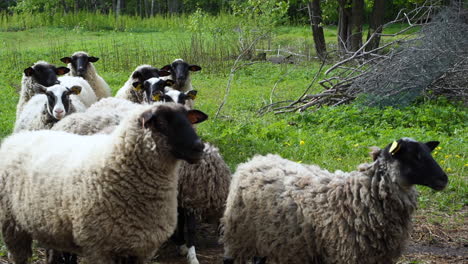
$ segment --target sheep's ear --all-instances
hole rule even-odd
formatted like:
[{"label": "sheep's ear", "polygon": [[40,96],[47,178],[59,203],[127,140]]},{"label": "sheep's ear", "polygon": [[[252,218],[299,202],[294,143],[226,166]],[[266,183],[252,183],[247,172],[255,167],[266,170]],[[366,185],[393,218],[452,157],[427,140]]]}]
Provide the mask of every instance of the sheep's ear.
[{"label": "sheep's ear", "polygon": [[195,124],[200,123],[208,119],[208,115],[198,110],[190,110],[187,112],[187,116],[189,120],[192,124]]},{"label": "sheep's ear", "polygon": [[202,68],[200,66],[196,65],[189,65],[189,70],[192,71],[200,71]]},{"label": "sheep's ear", "polygon": [[369,153],[373,160],[373,161],[377,160],[377,159],[381,153],[381,149],[379,147],[373,146],[374,147],[370,147],[370,151],[371,150]]},{"label": "sheep's ear", "polygon": [[90,62],[94,62],[93,63],[98,61],[100,59],[98,57],[90,56],[92,57],[88,57],[88,61]]},{"label": "sheep's ear", "polygon": [[74,85],[76,86],[72,86],[69,90],[71,94],[73,94],[77,95],[81,93],[82,87],[80,86]]},{"label": "sheep's ear", "polygon": [[170,71],[171,69],[171,65],[169,64],[164,66],[160,69],[166,71]]},{"label": "sheep's ear", "polygon": [[33,76],[32,75],[34,71],[35,70],[31,67],[29,67],[24,70],[24,74],[29,77],[29,76]]},{"label": "sheep's ear", "polygon": [[69,68],[65,67],[57,67],[55,71],[57,75],[63,75],[69,72],[70,70]]},{"label": "sheep's ear", "polygon": [[397,141],[393,141],[393,142],[390,147],[389,149],[389,153],[393,156],[398,153],[401,149],[401,148],[402,143],[400,139],[397,143]]},{"label": "sheep's ear", "polygon": [[142,128],[147,128],[147,123],[152,119],[154,115],[152,110],[148,110],[143,113],[142,114],[139,119],[140,123],[142,126]]},{"label": "sheep's ear", "polygon": [[191,90],[186,93],[186,94],[191,100],[195,100],[197,95],[197,90]]},{"label": "sheep's ear", "polygon": [[439,141],[430,141],[425,143],[429,148],[432,152],[440,143]]},{"label": "sheep's ear", "polygon": [[35,84],[33,87],[34,92],[37,94],[45,94],[47,90],[48,89],[44,86],[39,84]]},{"label": "sheep's ear", "polygon": [[159,91],[155,91],[157,92],[153,93],[152,97],[153,101],[161,101],[163,97],[164,93],[163,95],[163,92]]},{"label": "sheep's ear", "polygon": [[169,79],[165,81],[165,85],[167,86],[171,86],[174,85],[175,82],[172,80]]},{"label": "sheep's ear", "polygon": [[60,59],[62,62],[67,64],[72,62],[72,58],[70,57],[64,57]]},{"label": "sheep's ear", "polygon": [[142,82],[135,82],[131,85],[135,88],[132,88],[136,91],[141,91],[143,87]]},{"label": "sheep's ear", "polygon": [[162,77],[171,75],[171,73],[169,71],[165,70],[159,70],[158,73],[160,77]]}]

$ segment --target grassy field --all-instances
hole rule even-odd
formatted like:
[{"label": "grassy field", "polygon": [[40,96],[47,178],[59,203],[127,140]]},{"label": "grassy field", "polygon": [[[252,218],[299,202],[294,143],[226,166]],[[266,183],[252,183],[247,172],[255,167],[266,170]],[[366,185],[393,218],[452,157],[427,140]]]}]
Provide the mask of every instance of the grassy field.
[{"label": "grassy field", "polygon": [[[327,107],[316,111],[278,115],[268,114],[261,116],[257,114],[258,109],[272,101],[295,99],[301,95],[319,68],[319,63],[313,59],[305,59],[296,64],[272,64],[268,62],[259,62],[242,68],[236,72],[226,104],[217,120],[213,117],[224,97],[229,73],[237,51],[238,36],[235,30],[236,21],[225,18],[207,18],[207,32],[188,31],[183,25],[190,23],[190,17],[155,19],[153,23],[129,21],[132,26],[124,26],[118,30],[102,22],[104,26],[98,27],[88,23],[76,26],[64,16],[63,26],[56,26],[58,22],[45,20],[44,25],[40,27],[26,26],[18,17],[13,21],[0,16],[0,60],[2,64],[0,71],[0,139],[9,135],[13,127],[22,71],[37,60],[43,60],[63,66],[59,59],[78,50],[84,50],[101,59],[95,65],[100,74],[110,85],[114,94],[124,83],[134,68],[141,64],[150,64],[160,67],[179,57],[202,67],[202,71],[192,74],[193,85],[199,92],[196,104],[197,108],[207,113],[212,118],[199,126],[199,133],[203,139],[218,146],[232,170],[255,154],[277,153],[286,158],[299,162],[316,164],[330,170],[354,170],[358,164],[369,161],[368,147],[374,145],[382,147],[401,137],[411,137],[420,141],[438,140],[442,142],[433,155],[450,177],[449,187],[442,192],[436,192],[424,187],[418,187],[420,204],[429,217],[440,218],[440,213],[456,216],[462,220],[467,218],[466,214],[457,214],[468,202],[467,172],[468,168],[468,112],[466,106],[450,103],[443,99],[433,102],[425,102],[401,109],[393,108],[383,109],[350,105],[333,108]],[[260,42],[256,48],[267,49],[284,48],[313,56],[311,35],[307,26],[282,26],[274,29],[270,39]],[[330,46],[336,41],[336,28],[326,28],[326,39]],[[217,28],[210,25],[219,25],[219,35],[211,33]],[[274,94],[270,92],[277,81],[279,82]]]}]

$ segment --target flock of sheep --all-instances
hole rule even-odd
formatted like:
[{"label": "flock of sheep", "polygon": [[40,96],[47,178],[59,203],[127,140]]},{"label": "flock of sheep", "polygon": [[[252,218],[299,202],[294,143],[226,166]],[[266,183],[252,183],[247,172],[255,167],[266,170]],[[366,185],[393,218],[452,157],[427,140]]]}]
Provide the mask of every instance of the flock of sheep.
[{"label": "flock of sheep", "polygon": [[68,67],[60,67],[41,61],[24,70],[14,132],[0,144],[0,221],[3,238],[13,264],[25,264],[31,259],[33,239],[47,249],[47,264],[74,263],[89,263],[116,264],[147,263],[167,239],[175,242],[181,254],[186,256],[188,264],[198,264],[194,239],[197,220],[215,219],[220,222],[224,247],[224,263],[280,263],[394,263],[401,254],[411,227],[411,216],[417,205],[415,184],[424,185],[441,191],[448,183],[447,177],[430,153],[440,142],[434,141],[424,143],[408,138],[399,139],[382,149],[374,148],[372,152],[373,162],[360,165],[356,171],[332,173],[313,165],[298,164],[275,155],[257,156],[239,166],[232,176],[217,147],[200,140],[193,126],[209,118],[206,114],[193,108],[197,92],[191,86],[190,72],[202,70],[200,66],[191,64],[179,59],[159,69],[149,65],[138,66],[121,89],[112,98],[110,88],[92,65],[99,59],[84,52],[76,52],[70,57],[61,58]]}]

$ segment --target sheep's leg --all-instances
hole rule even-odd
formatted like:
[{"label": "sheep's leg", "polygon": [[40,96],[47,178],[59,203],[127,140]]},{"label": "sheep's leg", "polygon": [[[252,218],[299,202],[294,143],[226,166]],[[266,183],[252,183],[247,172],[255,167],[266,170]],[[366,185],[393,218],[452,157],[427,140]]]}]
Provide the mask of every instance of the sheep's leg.
[{"label": "sheep's leg", "polygon": [[254,256],[253,260],[253,264],[264,264],[266,263],[266,259],[268,258],[264,257]]},{"label": "sheep's leg", "polygon": [[187,260],[189,264],[199,264],[197,258],[194,244],[195,244],[196,223],[196,217],[194,213],[192,212],[186,212],[187,226],[187,241],[188,239],[187,245],[188,249]]},{"label": "sheep's leg", "polygon": [[185,244],[185,236],[184,234],[186,218],[185,209],[181,207],[178,207],[178,211],[177,224],[176,230],[171,239],[176,244],[178,251],[179,254],[184,256],[188,254],[188,249],[186,245]]},{"label": "sheep's leg", "polygon": [[12,221],[3,222],[2,231],[4,242],[9,252],[9,258],[16,264],[27,264],[28,260],[32,255],[32,236],[28,233],[23,230]]},{"label": "sheep's leg", "polygon": [[57,251],[53,249],[45,249],[46,253],[46,264],[64,264],[66,263],[60,251]]},{"label": "sheep's leg", "polygon": [[64,252],[63,251],[63,256],[65,260],[65,264],[78,264],[77,257],[77,255],[72,253]]}]

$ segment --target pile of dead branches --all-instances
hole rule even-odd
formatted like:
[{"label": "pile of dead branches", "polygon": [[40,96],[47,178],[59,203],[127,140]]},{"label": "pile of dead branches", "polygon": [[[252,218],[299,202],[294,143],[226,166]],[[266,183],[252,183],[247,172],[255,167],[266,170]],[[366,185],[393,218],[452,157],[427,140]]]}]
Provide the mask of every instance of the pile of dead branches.
[{"label": "pile of dead branches", "polygon": [[[466,11],[459,7],[448,7],[442,8],[429,5],[418,8],[407,13],[402,11],[395,20],[384,25],[384,29],[392,24],[406,22],[408,26],[396,34],[380,34],[381,37],[391,37],[392,40],[371,51],[365,50],[367,44],[371,41],[372,37],[356,52],[349,53],[347,57],[326,70],[325,74],[334,76],[318,82],[325,90],[317,94],[308,94],[309,89],[316,82],[315,78],[299,99],[290,101],[273,103],[261,109],[260,113],[272,111],[276,113],[303,111],[311,107],[315,109],[324,105],[335,106],[348,103],[359,97],[364,104],[383,106],[405,106],[422,97],[433,98],[444,95],[450,99],[467,102],[468,80],[468,21]],[[411,30],[416,32],[412,34],[404,34]],[[413,28],[420,27],[419,31]]]}]

